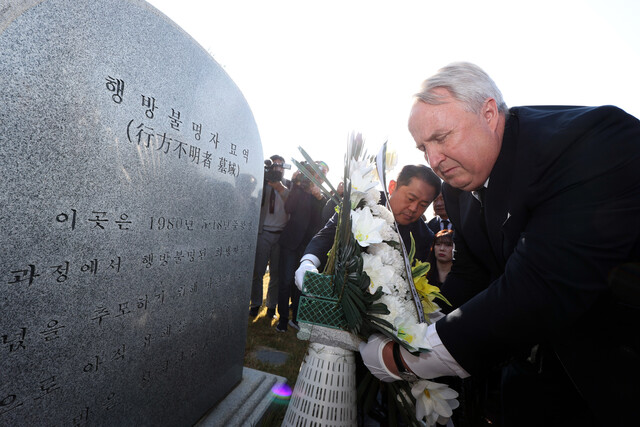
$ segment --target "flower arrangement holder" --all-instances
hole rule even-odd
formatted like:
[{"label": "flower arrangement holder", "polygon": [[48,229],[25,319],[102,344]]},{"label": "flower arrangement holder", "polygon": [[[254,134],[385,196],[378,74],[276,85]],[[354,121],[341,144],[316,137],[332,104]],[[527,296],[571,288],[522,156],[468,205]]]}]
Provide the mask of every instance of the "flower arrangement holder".
[{"label": "flower arrangement holder", "polygon": [[332,281],[332,276],[313,272],[306,272],[304,280],[303,290],[303,294],[300,298],[297,319],[300,322],[342,330],[346,330],[346,320],[339,304],[338,296],[334,293],[334,289]]},{"label": "flower arrangement holder", "polygon": [[349,427],[357,425],[356,385],[356,370],[355,357],[353,351],[317,343],[311,343],[300,370],[296,384],[282,425],[286,427],[312,426],[343,427]]}]

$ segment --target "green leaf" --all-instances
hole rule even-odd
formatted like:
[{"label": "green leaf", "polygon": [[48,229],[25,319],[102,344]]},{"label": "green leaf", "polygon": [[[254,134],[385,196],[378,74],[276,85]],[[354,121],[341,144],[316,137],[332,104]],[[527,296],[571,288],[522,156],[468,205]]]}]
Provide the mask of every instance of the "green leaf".
[{"label": "green leaf", "polygon": [[433,293],[436,297],[437,298],[441,300],[447,304],[447,305],[451,306],[451,304],[441,293],[437,292],[433,292]]},{"label": "green leaf", "polygon": [[409,254],[409,260],[410,266],[413,262],[416,250],[415,241],[412,233],[410,231],[410,236],[411,246]]},{"label": "green leaf", "polygon": [[429,263],[423,262],[418,261],[414,267],[412,267],[412,277],[415,278],[423,276],[427,274],[431,267]]}]

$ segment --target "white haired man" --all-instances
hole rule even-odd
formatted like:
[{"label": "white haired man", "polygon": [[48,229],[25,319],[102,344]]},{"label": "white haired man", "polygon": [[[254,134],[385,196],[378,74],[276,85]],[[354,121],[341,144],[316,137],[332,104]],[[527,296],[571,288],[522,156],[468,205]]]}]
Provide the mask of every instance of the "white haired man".
[{"label": "white haired man", "polygon": [[[638,421],[636,405],[640,375],[638,332],[640,233],[640,121],[614,106],[582,107],[553,106],[508,108],[493,80],[480,68],[470,63],[453,63],[425,81],[410,112],[409,131],[433,170],[444,180],[443,193],[447,212],[455,229],[456,258],[441,292],[453,303],[454,310],[428,328],[427,336],[434,350],[417,357],[401,349],[398,364],[393,360],[394,345],[375,335],[361,350],[364,362],[386,382],[413,375],[426,378],[455,375],[461,377],[478,374],[507,361],[525,362],[534,345],[546,350],[539,377],[514,374],[519,365],[508,364],[503,383],[503,425],[629,425]],[[552,366],[553,375],[545,375],[546,364]],[[602,227],[602,222],[612,220],[610,227]],[[562,396],[557,404],[550,396]],[[524,378],[528,388],[517,384]]]}]

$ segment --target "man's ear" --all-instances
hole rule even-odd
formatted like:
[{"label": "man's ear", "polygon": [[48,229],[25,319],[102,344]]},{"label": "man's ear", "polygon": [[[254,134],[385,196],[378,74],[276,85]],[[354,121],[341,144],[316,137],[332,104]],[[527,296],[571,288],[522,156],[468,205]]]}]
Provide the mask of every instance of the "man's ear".
[{"label": "man's ear", "polygon": [[484,103],[483,106],[482,114],[484,118],[487,122],[489,126],[493,129],[497,126],[499,114],[500,114],[498,108],[496,101],[492,98],[488,98]]},{"label": "man's ear", "polygon": [[390,180],[388,187],[388,193],[391,195],[395,190],[397,186],[397,182],[394,180]]}]

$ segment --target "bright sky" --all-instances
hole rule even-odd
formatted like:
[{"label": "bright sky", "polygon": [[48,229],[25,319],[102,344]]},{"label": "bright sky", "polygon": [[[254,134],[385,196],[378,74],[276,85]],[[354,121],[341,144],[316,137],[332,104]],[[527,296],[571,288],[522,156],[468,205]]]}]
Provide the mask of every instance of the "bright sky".
[{"label": "bright sky", "polygon": [[149,0],[151,4],[172,19],[203,46],[226,71],[244,94],[253,112],[261,137],[265,159],[276,152],[286,158],[302,159],[297,147],[301,145],[316,159],[326,161],[331,169],[329,177],[336,184],[341,178],[347,134],[354,129],[365,135],[369,152],[376,152],[386,139],[399,156],[399,165],[426,163],[417,150],[406,126],[413,95],[422,81],[441,67],[453,61],[471,61],[482,67],[498,84],[509,106],[542,104],[589,105],[613,104],[640,118],[640,2],[633,0],[540,0],[524,2],[510,0],[458,1],[435,0],[325,0],[321,1],[283,0]]}]

